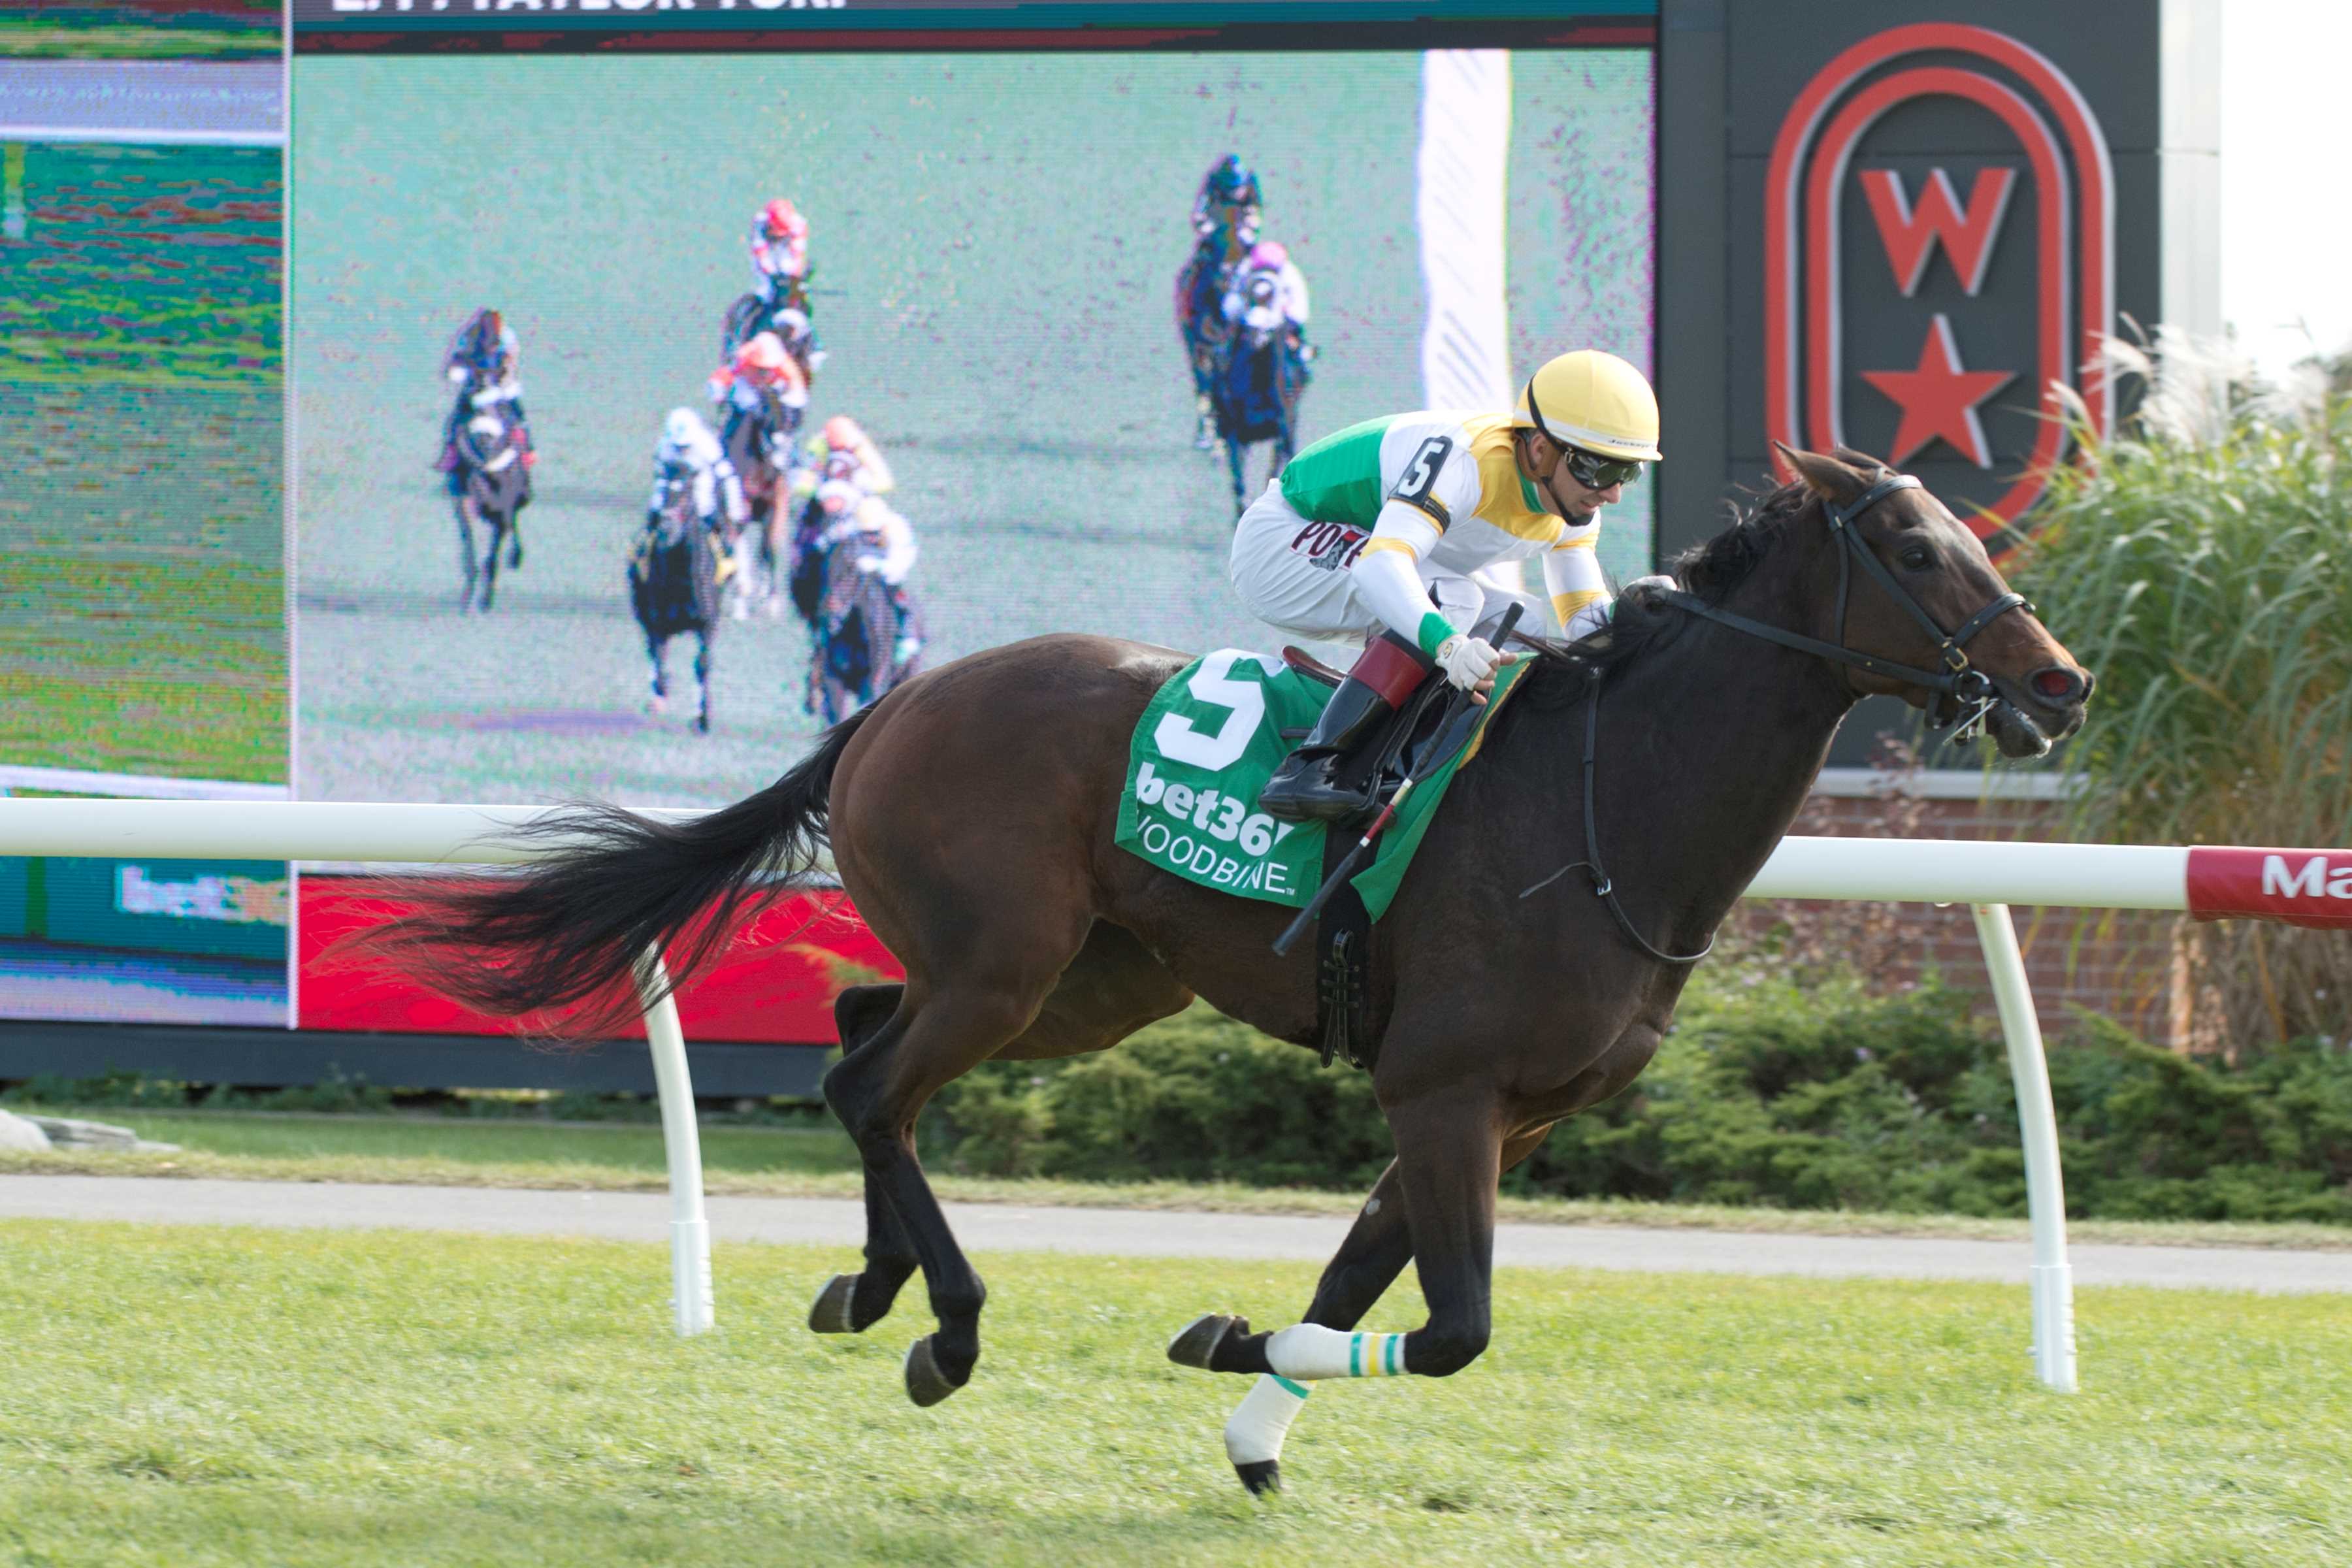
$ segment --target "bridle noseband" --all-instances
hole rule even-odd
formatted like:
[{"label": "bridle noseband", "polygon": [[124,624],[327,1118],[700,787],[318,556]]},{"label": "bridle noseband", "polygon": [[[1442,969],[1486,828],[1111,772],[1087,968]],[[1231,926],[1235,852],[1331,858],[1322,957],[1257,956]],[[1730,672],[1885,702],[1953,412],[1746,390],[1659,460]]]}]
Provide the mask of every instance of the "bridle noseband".
[{"label": "bridle noseband", "polygon": [[[1658,590],[1658,601],[1750,636],[1873,674],[1926,688],[1937,695],[1927,717],[1930,731],[1958,725],[1955,741],[1969,741],[2000,699],[1989,677],[1969,664],[1964,646],[1999,616],[2015,608],[2036,614],[2031,603],[2015,591],[2000,594],[1948,635],[1863,540],[1856,523],[1864,512],[1892,493],[1924,487],[1914,475],[1892,474],[1870,486],[1852,502],[1843,506],[1822,499],[1823,516],[1841,542],[1834,642],[1822,641],[1728,612],[1680,589]],[[1844,635],[1852,563],[1857,558],[1894,601],[1936,638],[1942,669],[1922,669],[1845,647]],[[1586,859],[1567,866],[1521,892],[1522,900],[1574,868],[1586,869],[1592,889],[1627,939],[1655,961],[1676,965],[1694,964],[1713,950],[1713,938],[1697,952],[1686,955],[1665,952],[1642,936],[1618,901],[1612,882],[1601,863],[1595,810],[1598,721],[1601,679],[1596,670],[1591,679],[1582,764]]]},{"label": "bridle noseband", "polygon": [[[2036,614],[2031,603],[2013,590],[1996,596],[1955,630],[1947,633],[1870,549],[1857,527],[1860,518],[1879,501],[1898,491],[1924,488],[1916,476],[1894,473],[1874,483],[1852,502],[1842,506],[1823,498],[1821,510],[1841,544],[1834,643],[1810,637],[1728,612],[1680,589],[1660,590],[1659,601],[1751,636],[1875,675],[1927,689],[1939,699],[1927,711],[1927,729],[1937,732],[1958,723],[1954,740],[1967,742],[1999,700],[1989,677],[1972,667],[1964,650],[1966,644],[2000,616],[2015,608]],[[1936,639],[1942,669],[1922,669],[1848,647],[1844,639],[1852,564],[1857,559],[1895,604]]]}]

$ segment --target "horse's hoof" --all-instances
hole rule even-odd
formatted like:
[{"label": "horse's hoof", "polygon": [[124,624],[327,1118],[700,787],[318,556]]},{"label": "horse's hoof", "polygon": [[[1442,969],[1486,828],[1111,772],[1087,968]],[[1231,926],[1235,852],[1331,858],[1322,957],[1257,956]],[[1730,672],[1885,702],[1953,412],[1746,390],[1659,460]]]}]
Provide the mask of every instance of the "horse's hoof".
[{"label": "horse's hoof", "polygon": [[823,1287],[810,1310],[808,1323],[812,1331],[819,1334],[857,1332],[853,1318],[854,1293],[857,1277],[851,1274],[841,1274],[834,1277]]},{"label": "horse's hoof", "polygon": [[1254,1496],[1263,1496],[1282,1491],[1279,1461],[1267,1460],[1238,1464],[1234,1466],[1237,1476],[1246,1489]]},{"label": "horse's hoof", "polygon": [[932,1349],[932,1336],[926,1335],[913,1342],[906,1357],[904,1373],[909,1398],[919,1407],[929,1407],[941,1403],[962,1384],[949,1380],[937,1363]]},{"label": "horse's hoof", "polygon": [[1231,1315],[1210,1313],[1202,1316],[1184,1328],[1169,1344],[1167,1353],[1170,1360],[1175,1363],[1201,1370],[1211,1370],[1213,1354],[1227,1334],[1238,1329],[1244,1336],[1248,1331],[1246,1321]]}]

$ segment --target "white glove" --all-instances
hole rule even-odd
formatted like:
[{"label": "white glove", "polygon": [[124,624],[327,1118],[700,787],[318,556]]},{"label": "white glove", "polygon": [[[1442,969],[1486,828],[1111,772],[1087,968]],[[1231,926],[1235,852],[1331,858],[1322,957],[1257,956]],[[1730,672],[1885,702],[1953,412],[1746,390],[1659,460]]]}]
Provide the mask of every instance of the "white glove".
[{"label": "white glove", "polygon": [[1436,655],[1436,666],[1456,688],[1466,690],[1493,677],[1503,657],[1492,645],[1473,636],[1458,633],[1441,643]]}]

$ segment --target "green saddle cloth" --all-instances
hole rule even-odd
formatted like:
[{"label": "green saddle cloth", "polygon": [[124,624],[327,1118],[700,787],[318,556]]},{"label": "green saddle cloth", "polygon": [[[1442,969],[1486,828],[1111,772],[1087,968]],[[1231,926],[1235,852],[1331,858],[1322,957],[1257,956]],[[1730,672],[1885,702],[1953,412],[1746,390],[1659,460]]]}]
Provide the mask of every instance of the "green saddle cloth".
[{"label": "green saddle cloth", "polygon": [[[1160,688],[1134,730],[1116,838],[1118,847],[1176,876],[1215,889],[1295,908],[1307,905],[1321,880],[1328,825],[1282,823],[1255,808],[1258,793],[1297,742],[1283,736],[1311,731],[1332,691],[1270,656],[1223,648],[1190,665]],[[1530,667],[1523,663],[1504,668],[1472,742],[1459,757],[1417,785],[1379,841],[1372,864],[1351,879],[1372,920],[1382,916],[1453,777],[1476,752],[1486,725]]]}]

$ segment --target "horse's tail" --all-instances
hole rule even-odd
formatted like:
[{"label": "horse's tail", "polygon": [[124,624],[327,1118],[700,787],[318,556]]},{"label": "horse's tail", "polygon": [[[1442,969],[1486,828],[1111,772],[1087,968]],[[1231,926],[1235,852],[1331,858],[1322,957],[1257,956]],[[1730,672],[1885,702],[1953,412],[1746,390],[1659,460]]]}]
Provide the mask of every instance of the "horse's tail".
[{"label": "horse's tail", "polygon": [[435,884],[417,890],[414,911],[359,938],[359,952],[467,1006],[493,1016],[527,1018],[545,1033],[575,1039],[618,1034],[639,1016],[642,1003],[630,984],[655,952],[664,953],[672,991],[714,961],[742,920],[779,897],[806,888],[827,839],[830,788],[841,755],[873,710],[867,709],[830,728],[810,755],[761,792],[714,813],[677,824],[651,820],[614,805],[583,802],[539,819],[513,837],[558,846],[518,874],[469,884]]}]

